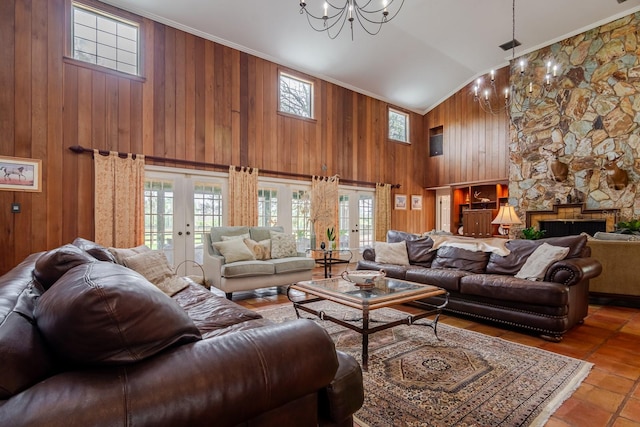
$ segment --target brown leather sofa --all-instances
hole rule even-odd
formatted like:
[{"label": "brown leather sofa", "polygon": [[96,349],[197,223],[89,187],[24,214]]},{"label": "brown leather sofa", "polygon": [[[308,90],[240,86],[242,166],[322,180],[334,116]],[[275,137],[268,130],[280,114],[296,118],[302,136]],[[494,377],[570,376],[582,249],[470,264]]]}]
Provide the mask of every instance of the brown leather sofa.
[{"label": "brown leather sofa", "polygon": [[[388,276],[415,282],[436,285],[449,291],[449,301],[445,311],[491,321],[532,331],[550,341],[560,341],[564,333],[578,323],[582,323],[587,314],[589,295],[589,279],[597,277],[603,269],[597,259],[591,258],[586,236],[555,237],[537,240],[509,240],[505,245],[511,252],[505,256],[443,245],[432,251],[433,241],[430,237],[411,234],[391,229],[386,237],[389,243],[406,241],[409,265],[386,264],[375,262],[375,250],[370,248],[364,251],[362,260],[358,262],[357,269],[384,269]],[[551,245],[571,248],[566,258],[549,265],[542,281],[533,281],[514,277],[537,247],[546,242]],[[445,301],[443,297],[435,297],[428,301],[439,304]]]},{"label": "brown leather sofa", "polygon": [[214,294],[192,282],[171,297],[134,271],[116,263],[105,249],[81,238],[76,244],[29,256],[22,263],[0,278],[0,426],[284,426],[352,426],[352,415],[363,403],[362,373],[355,359],[336,350],[331,339],[321,327],[308,320],[297,320],[275,325],[253,312]]}]

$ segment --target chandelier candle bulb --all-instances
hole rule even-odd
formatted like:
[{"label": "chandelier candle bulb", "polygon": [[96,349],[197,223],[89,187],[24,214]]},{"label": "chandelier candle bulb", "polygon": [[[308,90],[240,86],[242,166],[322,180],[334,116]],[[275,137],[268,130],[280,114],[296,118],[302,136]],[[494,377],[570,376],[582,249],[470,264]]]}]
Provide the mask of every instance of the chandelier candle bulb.
[{"label": "chandelier candle bulb", "polygon": [[485,89],[484,94],[485,100],[488,101],[489,95],[489,90],[487,89]]},{"label": "chandelier candle bulb", "polygon": [[531,94],[533,91],[533,84],[531,81],[529,84],[529,93]]},{"label": "chandelier candle bulb", "polygon": [[506,101],[509,97],[509,88],[505,88],[504,92],[505,98]]},{"label": "chandelier candle bulb", "polygon": [[495,78],[495,70],[491,70],[490,72],[491,78],[491,82],[494,82]]},{"label": "chandelier candle bulb", "polygon": [[553,68],[553,77],[556,77],[557,75],[557,70],[558,66],[556,65],[554,65]]},{"label": "chandelier candle bulb", "polygon": [[324,13],[323,17],[326,19],[328,16],[328,4],[326,1],[324,4]]}]

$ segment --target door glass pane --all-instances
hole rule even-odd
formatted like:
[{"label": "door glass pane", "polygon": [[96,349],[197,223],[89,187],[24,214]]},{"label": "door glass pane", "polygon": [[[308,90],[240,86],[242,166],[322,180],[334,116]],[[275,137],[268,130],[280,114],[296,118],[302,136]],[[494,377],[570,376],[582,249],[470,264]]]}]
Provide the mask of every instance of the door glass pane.
[{"label": "door glass pane", "polygon": [[258,190],[258,225],[260,226],[271,227],[277,225],[278,220],[277,215],[277,189],[262,188]]},{"label": "door glass pane", "polygon": [[194,183],[194,194],[193,198],[194,208],[194,222],[193,226],[194,240],[194,260],[202,265],[203,261],[203,250],[205,242],[205,233],[210,232],[211,227],[217,227],[222,226],[222,186],[218,184],[214,184],[199,182]]},{"label": "door glass pane", "polygon": [[292,190],[291,217],[292,232],[296,239],[297,248],[298,252],[303,252],[312,247],[311,242],[311,226],[309,221],[310,211],[310,201],[308,193],[303,190]]},{"label": "door glass pane", "polygon": [[349,240],[350,238],[350,219],[349,214],[350,208],[348,195],[339,195],[339,236],[338,240],[340,249],[348,249],[350,246]]},{"label": "door glass pane", "polygon": [[360,248],[367,246],[372,246],[374,242],[373,210],[373,196],[362,194],[359,197],[359,244]]},{"label": "door glass pane", "polygon": [[154,250],[163,250],[170,264],[173,265],[174,261],[173,250],[173,222],[174,214],[173,210],[174,190],[172,181],[154,180],[145,180],[145,201],[144,205],[145,219],[145,245]]}]

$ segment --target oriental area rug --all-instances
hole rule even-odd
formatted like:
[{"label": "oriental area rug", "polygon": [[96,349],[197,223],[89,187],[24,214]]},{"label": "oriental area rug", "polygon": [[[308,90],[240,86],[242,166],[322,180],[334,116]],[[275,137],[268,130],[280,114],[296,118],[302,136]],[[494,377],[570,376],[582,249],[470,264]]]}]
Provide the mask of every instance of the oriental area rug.
[{"label": "oriental area rug", "polygon": [[[419,321],[410,326],[399,326],[370,335],[368,372],[364,372],[365,403],[355,416],[360,425],[369,427],[396,426],[427,426],[440,427],[463,426],[491,427],[496,426],[542,426],[556,409],[572,394],[589,373],[593,364],[543,350],[443,324],[438,324],[438,340],[430,327],[422,326]],[[361,335],[326,320],[315,318],[316,322],[328,331],[339,350],[349,353],[361,362]],[[258,311],[263,317],[278,322],[296,319],[295,311],[291,305]],[[327,302],[320,302],[322,309],[329,315],[358,322],[358,311]],[[385,308],[371,312],[371,319],[384,322],[408,315],[397,310]],[[312,318],[310,314],[300,311],[302,317]]]}]

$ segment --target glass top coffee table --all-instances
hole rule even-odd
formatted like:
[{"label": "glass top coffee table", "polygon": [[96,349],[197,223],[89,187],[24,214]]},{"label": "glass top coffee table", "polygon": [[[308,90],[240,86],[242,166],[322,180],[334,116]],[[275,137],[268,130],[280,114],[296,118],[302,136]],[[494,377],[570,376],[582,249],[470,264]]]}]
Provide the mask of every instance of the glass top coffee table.
[{"label": "glass top coffee table", "polygon": [[[299,310],[306,311],[324,320],[328,320],[357,332],[362,335],[362,368],[367,371],[368,363],[368,339],[370,334],[402,324],[411,325],[416,321],[433,315],[434,319],[427,319],[419,324],[432,328],[437,339],[437,323],[442,310],[448,304],[448,292],[439,287],[390,278],[384,278],[376,281],[375,287],[368,289],[362,289],[352,283],[341,278],[329,278],[329,279],[302,281],[290,286],[287,291],[287,296],[293,304],[297,317],[301,317]],[[394,305],[426,299],[440,295],[445,295],[445,301],[440,305],[433,305],[424,301],[420,302],[420,311],[412,314],[408,313],[406,317],[371,327],[370,311]],[[325,300],[362,311],[362,326],[353,322],[337,318],[329,315],[324,311],[308,306],[308,304]],[[299,297],[292,295],[291,290],[303,291],[307,296]]]}]

